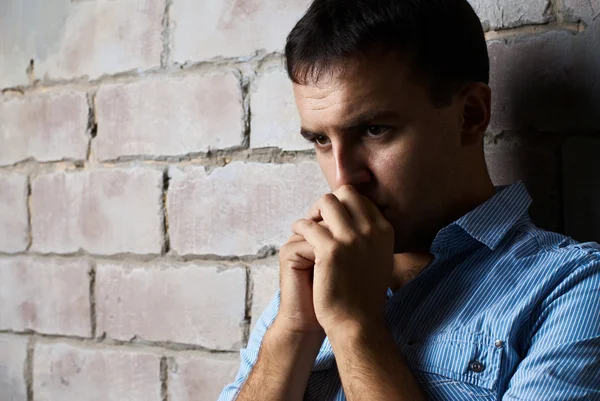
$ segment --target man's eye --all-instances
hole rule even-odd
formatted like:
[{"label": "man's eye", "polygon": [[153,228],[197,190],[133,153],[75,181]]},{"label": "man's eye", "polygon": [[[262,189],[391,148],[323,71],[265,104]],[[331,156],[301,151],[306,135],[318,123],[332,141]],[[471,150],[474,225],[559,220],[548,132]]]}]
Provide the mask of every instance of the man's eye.
[{"label": "man's eye", "polygon": [[314,143],[321,146],[327,145],[326,144],[327,137],[320,135],[316,135],[318,136],[314,136],[308,140],[311,142]]},{"label": "man's eye", "polygon": [[388,128],[384,126],[374,125],[372,126],[368,126],[367,129],[366,128],[368,134],[372,136],[379,136],[387,132]]}]

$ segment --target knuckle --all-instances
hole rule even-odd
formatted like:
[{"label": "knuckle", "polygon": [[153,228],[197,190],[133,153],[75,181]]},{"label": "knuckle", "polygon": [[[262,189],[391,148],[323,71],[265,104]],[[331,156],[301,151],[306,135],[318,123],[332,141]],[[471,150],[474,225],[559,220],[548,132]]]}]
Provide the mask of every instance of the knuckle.
[{"label": "knuckle", "polygon": [[289,254],[291,250],[291,243],[287,243],[281,247],[278,255],[280,260],[285,259]]},{"label": "knuckle", "polygon": [[311,220],[305,219],[299,219],[301,220],[297,220],[292,226],[296,226],[298,228],[302,229],[310,227]]},{"label": "knuckle", "polygon": [[340,189],[341,191],[346,192],[354,192],[354,187],[348,184],[346,184],[340,187]]},{"label": "knuckle", "polygon": [[348,233],[346,238],[346,242],[349,246],[353,246],[358,245],[361,241],[361,235],[353,232],[349,233]]},{"label": "knuckle", "polygon": [[324,195],[323,195],[321,199],[322,202],[325,203],[329,203],[334,202],[338,199],[337,198],[333,193],[328,193]]},{"label": "knuckle", "polygon": [[302,220],[302,225],[303,225],[306,227],[304,228],[309,228],[309,229],[314,227],[317,223],[312,220],[306,220],[308,219]]},{"label": "knuckle", "polygon": [[370,224],[361,228],[361,234],[366,237],[370,237],[375,235],[377,232],[376,228],[372,225]]},{"label": "knuckle", "polygon": [[394,230],[393,226],[390,222],[386,221],[382,223],[382,229],[384,233],[388,235],[392,235],[394,234]]}]

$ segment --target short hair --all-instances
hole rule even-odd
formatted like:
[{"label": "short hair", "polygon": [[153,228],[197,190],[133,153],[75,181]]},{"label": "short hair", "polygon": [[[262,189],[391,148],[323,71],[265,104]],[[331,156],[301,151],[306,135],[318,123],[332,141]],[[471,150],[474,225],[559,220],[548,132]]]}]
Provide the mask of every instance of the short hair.
[{"label": "short hair", "polygon": [[288,35],[285,50],[285,59],[288,75],[293,82],[301,85],[317,82],[324,72],[344,71],[348,64],[348,59],[356,59],[372,50],[380,47],[385,51],[395,51],[402,56],[409,56],[411,70],[426,80],[432,99],[438,105],[448,104],[458,89],[466,83],[477,82],[489,83],[489,58],[483,28],[480,20],[467,0],[314,0],[307,11]]}]

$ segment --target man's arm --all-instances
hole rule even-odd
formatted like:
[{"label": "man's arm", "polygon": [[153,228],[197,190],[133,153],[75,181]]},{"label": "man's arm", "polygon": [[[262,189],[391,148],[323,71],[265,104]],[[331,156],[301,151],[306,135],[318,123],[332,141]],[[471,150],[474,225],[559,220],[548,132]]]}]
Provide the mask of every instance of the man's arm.
[{"label": "man's arm", "polygon": [[329,339],[336,357],[337,365],[346,397],[350,401],[393,401],[407,400],[414,401],[425,400],[408,366],[402,357],[392,337],[382,321],[378,324],[373,322],[369,324],[357,324],[350,327],[341,326],[328,333]]},{"label": "man's arm", "polygon": [[522,400],[565,401],[576,400],[600,400],[600,253],[596,250],[593,254],[589,249],[591,262],[581,263],[550,295],[545,301],[532,330],[530,347],[511,379],[506,392],[502,397],[503,401]]},{"label": "man's arm", "polygon": [[324,335],[320,333],[314,333],[310,334],[289,332],[279,328],[276,321],[265,335],[257,361],[239,395],[236,401],[302,401],[315,359],[324,340]]}]

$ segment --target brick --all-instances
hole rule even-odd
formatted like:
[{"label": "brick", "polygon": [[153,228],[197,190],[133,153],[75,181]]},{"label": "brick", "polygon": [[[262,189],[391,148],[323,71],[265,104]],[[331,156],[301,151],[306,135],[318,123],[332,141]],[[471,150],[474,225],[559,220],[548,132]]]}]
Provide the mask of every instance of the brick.
[{"label": "brick", "polygon": [[242,255],[255,254],[264,247],[282,246],[291,234],[290,226],[294,221],[304,217],[311,205],[330,190],[316,162],[303,162],[299,164],[269,164],[234,162],[223,168],[217,168],[208,175],[202,167],[189,167],[183,170],[172,168],[169,173],[171,178],[167,202],[171,249],[181,255],[201,254],[228,255]]},{"label": "brick", "polygon": [[36,78],[65,79],[85,76],[94,79],[103,75],[138,69],[147,69],[159,67],[163,48],[162,35],[162,20],[165,7],[165,0],[76,1],[54,0],[29,0],[26,4],[19,0],[8,0],[8,5],[3,7],[0,27],[0,87],[29,84],[29,80],[26,71],[31,58],[35,61],[34,70]]},{"label": "brick", "polygon": [[567,20],[571,20],[576,21],[582,19],[588,23],[592,23],[600,14],[600,5],[597,1],[583,0],[564,0],[564,7],[563,11],[565,16]]},{"label": "brick", "polygon": [[32,330],[41,333],[67,335],[86,337],[90,336],[91,328],[89,293],[89,263],[83,260],[43,259],[24,257],[0,259],[0,329],[18,331]]},{"label": "brick", "polygon": [[38,343],[34,349],[33,390],[35,401],[84,401],[161,401],[160,356],[142,350],[108,349],[97,347],[78,347],[63,343]]},{"label": "brick", "polygon": [[229,383],[233,382],[236,373],[239,367],[240,362],[238,357],[222,356],[214,354],[208,355],[198,354],[189,354],[191,355],[181,356],[171,359],[169,366],[169,373],[168,377],[169,389],[169,401],[216,400],[224,387]]},{"label": "brick", "polygon": [[136,336],[149,341],[168,341],[189,344],[195,344],[215,350],[234,350],[239,348],[242,338],[245,309],[246,277],[245,270],[239,267],[224,269],[194,265],[175,267],[166,265],[138,266],[103,263],[98,265],[96,280],[97,324],[98,333],[105,333],[111,338],[122,340],[129,340]]},{"label": "brick", "polygon": [[530,0],[526,1],[516,0],[468,0],[471,4],[480,18],[485,29],[490,29],[509,28],[531,24],[541,24],[550,21],[550,15],[547,11],[550,6],[550,0]]},{"label": "brick", "polygon": [[543,131],[596,130],[600,128],[600,121],[597,117],[600,113],[600,52],[589,49],[600,49],[600,19],[596,19],[597,23],[588,27],[584,33],[577,35],[567,32],[551,32],[531,37],[506,41],[494,41],[489,44],[491,67],[491,85],[493,92],[493,115],[490,130],[494,132],[532,128]]},{"label": "brick", "polygon": [[251,278],[253,285],[253,290],[251,316],[251,329],[253,329],[256,323],[265,309],[276,293],[279,288],[279,266],[278,257],[269,264],[265,264],[253,266],[251,268]]},{"label": "brick", "polygon": [[78,91],[52,92],[30,94],[23,96],[0,98],[0,161],[0,165],[9,165],[30,158],[43,162],[63,160],[86,160],[89,138],[87,131],[89,109],[85,93]]},{"label": "brick", "polygon": [[28,226],[28,214],[27,205],[28,199],[27,176],[16,175],[0,175],[0,252],[11,253],[15,253],[25,251],[29,243]]},{"label": "brick", "polygon": [[24,376],[27,353],[27,346],[28,338],[14,336],[0,335],[0,399],[4,401],[27,401],[26,385]]},{"label": "brick", "polygon": [[138,155],[165,156],[180,155],[241,146],[244,127],[241,89],[238,79],[232,74],[220,74],[209,76],[188,75],[183,77],[154,78],[127,84],[104,85],[98,92],[96,99],[98,130],[94,153],[100,160],[115,159],[123,156]]},{"label": "brick", "polygon": [[598,156],[600,149],[600,138],[572,138],[565,144],[563,152],[563,202],[566,230],[567,234],[582,242],[592,241],[600,242],[600,192],[600,179],[598,175],[600,168],[600,160]]},{"label": "brick", "polygon": [[162,196],[163,176],[162,172],[148,169],[109,169],[71,173],[60,172],[41,176],[32,182],[32,250],[44,253],[71,253],[83,249],[93,254],[108,255],[123,253],[148,254],[160,254],[162,247]]},{"label": "brick", "polygon": [[286,73],[276,69],[259,76],[253,86],[251,100],[252,119],[250,144],[252,148],[275,147],[287,150],[304,150],[313,148],[313,144],[300,137],[300,121],[293,94],[293,86]]},{"label": "brick", "polygon": [[194,0],[179,0],[174,2],[171,11],[171,17],[174,24],[173,43],[173,58],[176,62],[199,61],[217,57],[235,57],[251,55],[258,50],[269,52],[282,51],[286,36],[309,6],[311,0],[291,0],[287,1],[271,0],[254,0],[232,1],[212,0],[201,2]]},{"label": "brick", "polygon": [[553,231],[562,231],[562,221],[560,221],[560,213],[558,160],[557,153],[550,149],[545,149],[540,146],[531,148],[527,147],[503,148],[503,146],[497,146],[486,149],[486,159],[490,175],[494,184],[499,186],[511,184],[522,180],[533,199],[530,211],[531,219],[540,227]]}]

